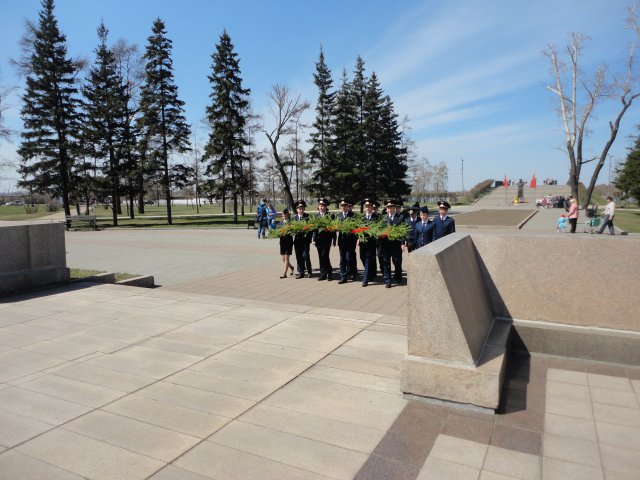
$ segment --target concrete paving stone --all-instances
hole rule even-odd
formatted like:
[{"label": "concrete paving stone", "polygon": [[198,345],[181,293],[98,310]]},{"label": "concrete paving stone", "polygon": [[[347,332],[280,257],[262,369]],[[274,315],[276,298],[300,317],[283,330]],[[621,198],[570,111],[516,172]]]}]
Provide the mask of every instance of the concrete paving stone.
[{"label": "concrete paving stone", "polygon": [[[476,418],[466,415],[462,415],[452,409],[442,419],[443,427],[438,431],[448,436],[462,439],[482,444],[489,444],[495,427],[493,418],[476,417]],[[436,413],[439,418],[441,416]]]},{"label": "concrete paving stone", "polygon": [[85,477],[76,474],[15,450],[8,450],[0,454],[0,480],[44,480],[83,480]]},{"label": "concrete paving stone", "polygon": [[640,456],[637,449],[621,448],[623,447],[600,444],[600,452],[602,457],[602,461],[605,472],[605,476],[609,478],[611,472],[618,472],[631,475],[634,474],[636,479],[640,473]]},{"label": "concrete paving stone", "polygon": [[270,344],[249,339],[235,345],[230,349],[257,354],[266,355],[288,359],[297,360],[301,362],[315,363],[325,356],[325,352],[321,352],[288,346]]},{"label": "concrete paving stone", "polygon": [[223,416],[229,418],[234,418],[253,406],[255,402],[250,400],[182,385],[178,385],[165,381],[161,381],[141,389],[132,396],[148,398],[183,407],[189,408],[203,412]]},{"label": "concrete paving stone", "polygon": [[28,322],[26,323],[15,324],[3,327],[3,332],[16,335],[20,335],[40,341],[49,340],[61,335],[61,333],[50,329],[39,327]]},{"label": "concrete paving stone", "polygon": [[140,295],[132,295],[120,297],[115,297],[110,302],[114,304],[132,306],[136,309],[156,309],[170,306],[177,303],[176,299],[154,296],[156,297],[152,297],[142,294]]},{"label": "concrete paving stone", "polygon": [[99,407],[123,396],[124,392],[103,387],[84,382],[55,375],[48,374],[28,382],[22,383],[20,388],[52,396],[53,397],[92,407]]},{"label": "concrete paving stone", "polygon": [[11,412],[0,410],[0,444],[6,447],[12,447],[53,428],[53,425],[43,422]]},{"label": "concrete paving stone", "polygon": [[383,479],[406,480],[416,480],[421,467],[415,465],[399,462],[393,459],[373,453],[367,460],[354,479],[355,480],[374,480]]},{"label": "concrete paving stone", "polygon": [[487,444],[483,444],[441,434],[437,438],[435,443],[429,454],[429,457],[437,458],[445,461],[459,464],[474,468],[479,470],[482,466],[484,461],[488,446]]},{"label": "concrete paving stone", "polygon": [[202,345],[213,348],[215,347],[221,349],[227,348],[247,338],[249,335],[238,334],[234,335],[222,335],[206,334],[198,332],[183,331],[173,331],[160,335],[159,338],[162,338],[175,341],[179,341],[191,343],[198,345]]},{"label": "concrete paving stone", "polygon": [[273,324],[292,318],[296,317],[301,314],[299,312],[281,311],[277,309],[246,306],[241,306],[232,309],[228,309],[220,313],[213,315],[228,319],[242,320],[250,323],[257,322],[269,322]]},{"label": "concrete paving stone", "polygon": [[41,370],[58,365],[64,362],[64,359],[48,355],[44,355],[28,351],[22,349],[18,349],[11,352],[0,353],[0,362],[2,362],[22,366],[36,370]]},{"label": "concrete paving stone", "polygon": [[219,393],[235,397],[238,397],[257,402],[265,398],[286,383],[286,379],[268,382],[253,382],[238,380],[228,377],[221,377],[192,370],[186,369],[164,379],[165,382],[192,387],[207,391]]},{"label": "concrete paving stone", "polygon": [[335,368],[316,365],[303,373],[301,376],[322,380],[378,391],[401,396],[402,394],[399,378],[393,379],[386,377],[362,373]]},{"label": "concrete paving stone", "polygon": [[138,376],[80,363],[76,363],[63,369],[54,371],[56,375],[120,391],[129,393],[148,385],[154,381],[152,378]]},{"label": "concrete paving stone", "polygon": [[553,434],[565,437],[570,437],[592,442],[597,442],[597,436],[595,423],[591,420],[575,418],[547,413],[545,416],[545,426],[544,428],[545,434]]},{"label": "concrete paving stone", "polygon": [[492,472],[485,470],[481,470],[479,480],[514,480],[515,477],[499,474],[498,473]]},{"label": "concrete paving stone", "polygon": [[593,405],[593,409],[596,422],[626,426],[636,428],[640,428],[640,409],[594,403]]},{"label": "concrete paving stone", "polygon": [[398,335],[391,335],[386,333],[370,331],[364,331],[361,332],[356,336],[345,343],[346,346],[378,351],[393,353],[403,355],[407,354],[407,343],[406,339]]},{"label": "concrete paving stone", "polygon": [[230,365],[220,361],[215,360],[215,356],[192,366],[190,369],[212,376],[257,383],[266,382],[270,384],[278,383],[283,384],[293,378],[288,374],[255,368],[251,366]]},{"label": "concrete paving stone", "polygon": [[576,400],[584,402],[590,401],[590,394],[589,387],[581,385],[551,381],[547,381],[546,386],[546,393],[547,397],[552,396],[559,397],[572,400]]},{"label": "concrete paving stone", "polygon": [[115,325],[114,322],[110,322],[106,324],[86,329],[83,333],[89,335],[105,340],[109,340],[123,343],[129,345],[142,341],[153,335],[152,333],[143,331],[141,329],[133,327],[127,327],[120,325]]},{"label": "concrete paving stone", "polygon": [[636,428],[597,422],[596,425],[599,443],[614,446],[618,446],[633,449],[640,451],[640,428]]},{"label": "concrete paving stone", "polygon": [[57,425],[66,422],[91,410],[89,407],[20,388],[13,386],[0,391],[0,408],[12,412],[50,424]]},{"label": "concrete paving stone", "polygon": [[596,467],[601,467],[598,443],[569,437],[565,437],[552,434],[545,434],[543,450],[544,458],[549,457],[574,463]]},{"label": "concrete paving stone", "polygon": [[201,475],[175,466],[171,464],[169,464],[159,471],[150,477],[149,476],[149,480],[211,480],[213,477]]},{"label": "concrete paving stone", "polygon": [[633,389],[635,392],[637,397],[640,399],[640,380],[633,380],[631,381]]},{"label": "concrete paving stone", "polygon": [[549,368],[547,371],[547,381],[553,381],[557,382],[574,384],[579,385],[589,385],[586,372],[582,371],[571,371],[553,368]]},{"label": "concrete paving stone", "polygon": [[593,373],[587,373],[588,381],[590,387],[597,387],[612,390],[616,390],[624,392],[633,392],[629,379],[625,377],[617,377],[606,375],[601,375]]},{"label": "concrete paving stone", "polygon": [[144,362],[155,363],[163,365],[168,365],[175,368],[185,368],[199,362],[206,357],[168,351],[165,351],[134,345],[111,355],[114,357],[125,359],[134,362]]},{"label": "concrete paving stone", "polygon": [[77,310],[69,311],[60,313],[46,317],[46,320],[61,322],[65,322],[74,324],[78,327],[83,327],[85,328],[106,323],[120,317],[121,313],[122,312],[110,310],[108,304],[100,304],[99,309],[95,306],[87,307],[82,307]]},{"label": "concrete paving stone", "polygon": [[257,368],[285,374],[292,376],[296,376],[311,366],[312,362],[305,362],[292,359],[269,355],[242,351],[235,349],[230,349],[217,353],[212,359],[228,364],[241,366],[244,365],[251,365]]},{"label": "concrete paving stone", "polygon": [[604,474],[602,469],[585,465],[581,465],[564,461],[548,457],[543,458],[543,474],[542,478],[545,480],[605,480]]},{"label": "concrete paving stone", "polygon": [[0,362],[0,382],[8,382],[37,372],[33,369],[22,365],[14,365],[3,362]]},{"label": "concrete paving stone", "polygon": [[200,334],[202,333],[210,335],[235,335],[241,338],[246,338],[259,333],[273,325],[272,321],[257,321],[253,323],[241,320],[213,316],[198,320],[181,327],[174,330],[174,332],[187,332]]},{"label": "concrete paving stone", "polygon": [[91,350],[76,346],[66,345],[52,341],[43,341],[24,347],[22,349],[35,353],[60,358],[66,360],[74,360],[95,353]]},{"label": "concrete paving stone", "polygon": [[382,316],[379,314],[374,314],[366,312],[354,311],[332,308],[319,308],[315,307],[307,311],[308,314],[317,315],[321,315],[348,320],[356,320],[371,323],[376,321]]},{"label": "concrete paving stone", "polygon": [[549,396],[546,400],[546,412],[558,415],[567,416],[589,420],[593,419],[592,404],[588,401],[580,401],[554,396]]},{"label": "concrete paving stone", "polygon": [[28,322],[41,318],[41,316],[31,315],[25,313],[18,310],[6,308],[2,308],[0,311],[2,320],[2,325],[6,326]]},{"label": "concrete paving stone", "polygon": [[101,411],[94,411],[64,425],[65,429],[135,452],[166,462],[170,462],[202,440],[199,438],[170,430],[154,425],[107,412]]},{"label": "concrete paving stone", "polygon": [[521,452],[538,456],[542,455],[542,433],[500,425],[496,425],[491,440],[492,445]]},{"label": "concrete paving stone", "polygon": [[100,479],[144,479],[165,465],[164,463],[119,447],[102,442],[62,429],[55,429],[15,448],[21,452],[85,477]]},{"label": "concrete paving stone", "polygon": [[365,320],[348,318],[349,311],[345,311],[347,316],[333,316],[313,313],[313,311],[303,313],[299,314],[295,317],[288,319],[288,324],[293,325],[300,325],[306,327],[311,327],[317,329],[321,329],[326,326],[327,327],[351,330],[359,330],[365,328],[374,322],[374,319],[370,320]]},{"label": "concrete paving stone", "polygon": [[513,477],[522,480],[539,480],[541,477],[541,458],[537,456],[489,445],[482,470],[485,470]]},{"label": "concrete paving stone", "polygon": [[41,318],[34,320],[29,321],[28,324],[43,328],[62,333],[75,333],[84,329],[88,327],[79,324],[58,319],[54,319],[50,317]]},{"label": "concrete paving stone", "polygon": [[38,317],[45,317],[57,314],[67,309],[69,307],[56,308],[52,308],[45,305],[40,299],[38,299],[31,301],[15,302],[9,307],[3,309],[3,314],[8,316],[14,314],[24,315],[30,319]]},{"label": "concrete paving stone", "polygon": [[590,390],[592,402],[601,404],[605,404],[626,407],[640,409],[640,402],[633,391],[628,391],[614,390],[603,388],[591,387]]},{"label": "concrete paving stone", "polygon": [[407,329],[406,325],[391,325],[385,324],[375,323],[366,327],[366,330],[382,332],[383,333],[388,333],[398,335],[407,336]]},{"label": "concrete paving stone", "polygon": [[31,381],[41,377],[42,376],[47,375],[47,370],[32,373],[10,380],[6,381],[6,386],[19,386],[23,383]]},{"label": "concrete paving stone", "polygon": [[397,357],[394,362],[378,362],[370,360],[366,360],[338,355],[332,353],[321,360],[316,364],[319,366],[335,368],[354,372],[373,375],[394,379],[399,379],[401,363]]},{"label": "concrete paving stone", "polygon": [[86,364],[94,366],[139,376],[160,379],[175,372],[176,368],[170,365],[140,361],[132,361],[129,359],[116,356],[109,354],[86,362]]},{"label": "concrete paving stone", "polygon": [[202,318],[199,314],[197,318],[190,319],[185,317],[186,314],[182,314],[174,313],[170,315],[168,314],[161,314],[157,312],[146,311],[145,313],[127,317],[126,321],[130,324],[139,325],[148,325],[162,327],[168,331],[173,328],[188,324],[201,318]]},{"label": "concrete paving stone", "polygon": [[416,480],[477,480],[480,474],[480,470],[475,468],[437,458],[430,455],[425,462]]},{"label": "concrete paving stone", "polygon": [[393,423],[405,405],[391,404],[386,409],[373,406],[364,401],[359,404],[339,397],[328,398],[324,399],[313,392],[296,391],[289,388],[290,384],[284,388],[277,391],[260,403],[263,405],[290,410],[301,413],[323,417],[334,420],[380,430],[387,430]]},{"label": "concrete paving stone", "polygon": [[7,333],[0,332],[0,345],[17,348],[20,348],[37,342],[37,340],[21,335],[15,335]]},{"label": "concrete paving stone", "polygon": [[253,480],[257,479],[264,480],[326,480],[327,477],[287,464],[252,454],[242,450],[232,448],[209,441],[205,441],[174,462],[177,467],[218,480],[226,479],[243,480]]},{"label": "concrete paving stone", "polygon": [[638,471],[620,471],[609,470],[605,471],[607,480],[637,480],[638,475]]},{"label": "concrete paving stone", "polygon": [[161,351],[166,351],[180,353],[202,357],[207,357],[221,351],[221,347],[210,347],[205,345],[188,342],[180,341],[159,337],[155,337],[144,341],[139,344],[140,346],[155,349]]},{"label": "concrete paving stone", "polygon": [[230,419],[218,415],[210,414],[201,411],[151,399],[130,395],[102,408],[102,410],[145,422],[154,425],[200,438],[205,438],[230,421]]},{"label": "concrete paving stone", "polygon": [[234,420],[207,440],[222,445],[307,470],[330,477],[344,479],[352,479],[367,459],[367,455],[361,453],[270,429]]},{"label": "concrete paving stone", "polygon": [[371,453],[384,435],[384,431],[322,417],[280,408],[276,408],[260,404],[243,414],[239,419],[241,421],[295,435],[367,454]]},{"label": "concrete paving stone", "polygon": [[400,365],[404,358],[404,354],[371,350],[371,349],[342,345],[331,352],[331,356],[337,356],[362,360],[366,362],[373,362],[377,364],[387,365],[393,368]]},{"label": "concrete paving stone", "polygon": [[56,338],[56,342],[57,342],[67,345],[86,348],[103,353],[109,353],[117,351],[128,346],[130,344],[117,341],[111,340],[98,337],[90,333],[81,332],[62,336]]}]

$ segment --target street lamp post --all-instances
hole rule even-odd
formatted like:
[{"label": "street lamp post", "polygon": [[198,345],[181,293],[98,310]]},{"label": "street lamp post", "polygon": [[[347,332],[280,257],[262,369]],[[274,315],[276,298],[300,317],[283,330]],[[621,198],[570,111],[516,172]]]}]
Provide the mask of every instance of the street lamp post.
[{"label": "street lamp post", "polygon": [[464,159],[465,158],[461,157],[461,177],[462,191],[462,195],[463,197],[465,192],[464,185]]}]

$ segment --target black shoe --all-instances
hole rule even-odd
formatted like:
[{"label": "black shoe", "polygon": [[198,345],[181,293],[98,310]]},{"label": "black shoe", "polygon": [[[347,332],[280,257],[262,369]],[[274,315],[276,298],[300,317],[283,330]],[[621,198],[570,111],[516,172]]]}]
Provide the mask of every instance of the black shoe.
[{"label": "black shoe", "polygon": [[305,274],[304,273],[300,274],[300,273],[295,276],[296,279],[300,279],[305,277]]},{"label": "black shoe", "polygon": [[328,274],[327,276],[327,280],[330,281],[332,281],[333,280],[332,275],[333,274]]},{"label": "black shoe", "polygon": [[357,274],[353,274],[351,277],[352,281],[356,281],[357,279]]},{"label": "black shoe", "polygon": [[385,288],[391,288],[391,284],[390,283],[386,283],[388,284],[385,284]]},{"label": "black shoe", "polygon": [[347,281],[346,277],[344,277],[340,279],[338,283],[341,284],[347,283]]},{"label": "black shoe", "polygon": [[362,283],[362,287],[367,287],[368,285],[368,281],[367,283],[366,281]]},{"label": "black shoe", "polygon": [[318,280],[318,281],[322,281],[327,279],[327,275],[323,275],[319,277]]}]

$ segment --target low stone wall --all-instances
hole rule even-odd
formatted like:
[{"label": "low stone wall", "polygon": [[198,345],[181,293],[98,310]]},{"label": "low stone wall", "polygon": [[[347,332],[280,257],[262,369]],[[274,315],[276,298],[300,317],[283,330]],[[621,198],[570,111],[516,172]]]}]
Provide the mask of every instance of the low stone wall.
[{"label": "low stone wall", "polygon": [[69,270],[66,266],[66,258],[64,228],[63,223],[35,223],[21,224],[17,222],[0,226],[0,290],[0,294],[16,293],[38,287],[69,281]]},{"label": "low stone wall", "polygon": [[408,333],[408,354],[404,362],[401,382],[404,393],[495,409],[498,405],[508,347],[535,352],[636,365],[640,365],[640,311],[636,297],[640,284],[640,238],[576,235],[533,235],[490,233],[465,234],[456,233],[413,252],[407,262],[409,280]]}]

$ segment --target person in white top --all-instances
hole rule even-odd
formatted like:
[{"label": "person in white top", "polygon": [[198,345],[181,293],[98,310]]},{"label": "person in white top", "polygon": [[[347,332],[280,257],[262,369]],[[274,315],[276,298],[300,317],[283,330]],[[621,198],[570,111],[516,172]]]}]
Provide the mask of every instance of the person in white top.
[{"label": "person in white top", "polygon": [[614,217],[615,213],[615,203],[612,197],[608,196],[607,198],[608,202],[605,208],[604,213],[604,218],[600,228],[597,233],[602,234],[606,226],[608,226],[610,235],[615,235],[615,230],[613,222]]}]

